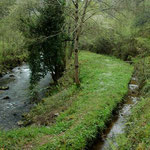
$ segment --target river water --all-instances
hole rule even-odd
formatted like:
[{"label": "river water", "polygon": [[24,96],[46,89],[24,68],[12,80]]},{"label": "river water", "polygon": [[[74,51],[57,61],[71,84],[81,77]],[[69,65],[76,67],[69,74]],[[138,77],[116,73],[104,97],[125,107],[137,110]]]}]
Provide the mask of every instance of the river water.
[{"label": "river water", "polygon": [[102,138],[97,139],[92,148],[90,149],[95,150],[112,150],[111,145],[118,147],[117,146],[115,142],[115,138],[120,134],[125,132],[125,125],[127,121],[127,118],[130,116],[131,112],[131,111],[134,106],[138,101],[138,91],[139,87],[137,83],[137,79],[133,77],[129,85],[129,90],[128,94],[125,98],[125,102],[123,106],[121,108],[119,112],[119,113],[116,114],[112,120],[112,121],[109,125],[105,132],[101,137]]},{"label": "river water", "polygon": [[[8,85],[9,89],[7,90],[0,90],[0,128],[3,130],[7,130],[19,127],[17,122],[21,120],[22,118],[22,114],[26,112],[29,112],[33,105],[30,101],[30,92],[29,88],[30,84],[30,70],[28,65],[26,64],[23,65],[15,68],[9,73],[4,76],[5,77],[0,78],[0,87],[7,87]],[[44,95],[44,92],[41,90],[48,86],[51,80],[51,77],[49,73],[45,78],[40,81],[38,87],[39,87],[40,95],[41,99]]]}]

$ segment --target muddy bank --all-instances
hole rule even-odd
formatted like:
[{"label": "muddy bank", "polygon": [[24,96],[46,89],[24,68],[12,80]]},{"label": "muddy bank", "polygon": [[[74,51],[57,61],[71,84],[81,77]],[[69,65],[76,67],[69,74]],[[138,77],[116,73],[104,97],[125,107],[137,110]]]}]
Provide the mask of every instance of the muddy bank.
[{"label": "muddy bank", "polygon": [[[1,78],[0,79],[0,87],[6,88],[8,89],[1,89],[0,92],[0,128],[4,130],[7,130],[19,127],[17,122],[22,119],[22,114],[29,111],[33,106],[34,105],[30,103],[30,92],[29,87],[30,83],[30,70],[28,65],[25,64],[21,66],[14,68],[12,71]],[[44,79],[40,81],[39,86],[39,94],[41,99],[44,95],[44,91],[42,89],[48,86],[51,80],[51,79],[50,75],[47,75]]]},{"label": "muddy bank", "polygon": [[117,146],[115,142],[115,137],[120,134],[123,133],[124,133],[125,126],[127,119],[131,113],[131,110],[138,101],[139,91],[138,93],[139,87],[137,81],[137,79],[133,77],[129,85],[129,90],[127,96],[125,97],[124,104],[121,106],[120,107],[119,111],[114,115],[112,120],[108,126],[107,127],[107,128],[101,136],[95,141],[93,145],[90,149],[93,150],[106,150],[111,149],[111,145],[116,146]]}]

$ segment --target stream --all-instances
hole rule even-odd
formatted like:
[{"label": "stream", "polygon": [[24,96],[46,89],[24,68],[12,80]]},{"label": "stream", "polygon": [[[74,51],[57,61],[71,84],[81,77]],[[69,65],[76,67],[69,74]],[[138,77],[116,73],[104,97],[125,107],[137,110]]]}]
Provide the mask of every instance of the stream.
[{"label": "stream", "polygon": [[137,79],[133,77],[129,85],[129,90],[128,94],[125,98],[125,101],[119,112],[114,117],[108,127],[104,133],[105,134],[100,137],[102,138],[97,139],[92,148],[90,149],[95,150],[107,150],[111,149],[111,145],[113,145],[117,146],[115,142],[115,136],[116,138],[119,134],[124,133],[125,129],[125,125],[127,121],[127,119],[130,115],[131,114],[131,110],[136,103],[137,103],[139,98],[138,97],[138,91],[139,87],[137,83]]},{"label": "stream", "polygon": [[[23,113],[29,112],[31,110],[30,109],[35,105],[30,102],[30,92],[29,88],[30,84],[30,70],[28,65],[26,64],[22,65],[22,66],[14,68],[11,72],[6,74],[4,77],[0,78],[0,87],[9,87],[9,89],[5,90],[0,90],[0,129],[3,130],[7,130],[17,128],[19,127],[18,123],[22,118]],[[40,98],[44,97],[45,93],[45,92],[43,89],[48,86],[51,80],[51,77],[49,73],[45,78],[40,81],[38,86],[40,90],[39,91],[39,96]]]}]

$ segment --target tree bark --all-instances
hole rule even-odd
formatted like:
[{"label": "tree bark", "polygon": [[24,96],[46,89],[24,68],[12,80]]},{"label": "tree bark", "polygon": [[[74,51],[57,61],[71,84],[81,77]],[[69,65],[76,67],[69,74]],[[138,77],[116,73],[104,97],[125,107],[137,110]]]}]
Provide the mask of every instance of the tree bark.
[{"label": "tree bark", "polygon": [[75,8],[75,33],[74,46],[75,60],[74,65],[75,63],[75,82],[77,86],[80,86],[79,73],[79,61],[78,57],[79,49],[79,42],[80,34],[81,34],[84,21],[86,15],[86,11],[88,7],[89,3],[90,5],[91,0],[85,0],[85,2],[82,14],[81,15],[80,20],[79,17],[79,0],[74,1],[76,2],[73,1]]},{"label": "tree bark", "polygon": [[76,0],[75,7],[75,20],[76,26],[75,27],[76,31],[75,32],[74,47],[75,59],[74,58],[75,72],[75,82],[77,86],[80,86],[79,73],[79,67],[78,52],[79,38],[79,31],[78,27],[79,21],[79,7],[78,0]]}]

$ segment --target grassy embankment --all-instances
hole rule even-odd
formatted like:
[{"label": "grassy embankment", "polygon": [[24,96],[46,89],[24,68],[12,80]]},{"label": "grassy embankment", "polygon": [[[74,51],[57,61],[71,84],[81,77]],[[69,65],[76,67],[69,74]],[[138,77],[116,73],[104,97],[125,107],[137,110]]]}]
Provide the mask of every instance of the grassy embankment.
[{"label": "grassy embankment", "polygon": [[[100,131],[104,130],[106,123],[111,118],[112,112],[122,100],[122,99],[128,90],[128,84],[132,75],[133,67],[118,59],[111,57],[96,54],[88,52],[80,52],[80,72],[81,88],[77,89],[73,82],[71,74],[72,70],[66,72],[63,78],[59,82],[61,83],[57,90],[49,97],[44,99],[42,103],[38,104],[38,106],[31,111],[28,117],[32,119],[33,125],[29,127],[19,129],[0,133],[0,148],[11,150],[16,149],[56,149],[72,150],[85,148],[96,136]],[[42,126],[37,126],[36,124],[44,125]]]},{"label": "grassy embankment", "polygon": [[14,44],[14,48],[10,43],[3,43],[1,40],[0,43],[0,76],[4,73],[11,69],[12,69],[18,65],[19,65],[24,61],[27,59],[27,52],[25,50],[17,49],[17,46],[16,48]]},{"label": "grassy embankment", "polygon": [[128,150],[130,149],[135,150],[149,150],[150,148],[150,90],[149,92],[150,86],[150,69],[149,71],[150,63],[150,56],[139,61],[137,65],[137,69],[136,73],[139,79],[139,84],[140,82],[141,87],[140,91],[141,95],[139,103],[136,105],[132,112],[132,114],[128,121],[128,123],[126,129],[126,133],[119,136],[117,140],[119,147],[113,149]]}]

